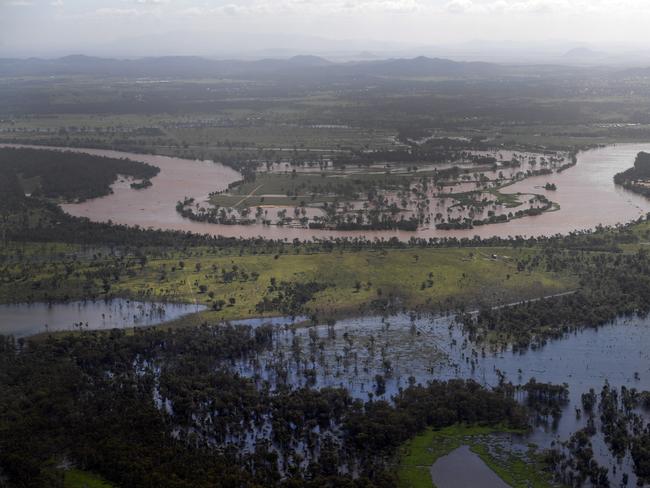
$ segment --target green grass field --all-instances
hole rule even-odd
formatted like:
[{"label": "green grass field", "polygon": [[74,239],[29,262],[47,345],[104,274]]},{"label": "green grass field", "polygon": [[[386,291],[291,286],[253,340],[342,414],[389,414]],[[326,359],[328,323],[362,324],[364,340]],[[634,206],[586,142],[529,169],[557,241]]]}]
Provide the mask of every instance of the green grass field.
[{"label": "green grass field", "polygon": [[302,201],[306,204],[317,203],[334,200],[334,196],[325,193],[333,193],[340,189],[342,180],[318,175],[310,175],[298,174],[293,177],[291,175],[260,173],[255,180],[235,187],[227,193],[213,196],[210,201],[216,205],[235,208],[252,207],[263,205],[289,205],[298,206]]},{"label": "green grass field", "polygon": [[401,448],[397,470],[399,488],[435,488],[431,479],[430,468],[436,460],[463,445],[468,445],[473,452],[479,455],[486,464],[491,469],[508,484],[514,488],[545,488],[556,486],[552,481],[549,473],[543,471],[537,454],[531,451],[524,456],[502,451],[494,440],[494,434],[508,432],[508,428],[456,425],[437,431],[430,429],[410,440]]},{"label": "green grass field", "polygon": [[329,171],[321,174],[288,173],[288,174],[259,173],[254,181],[247,182],[233,188],[229,191],[211,198],[211,203],[222,206],[235,207],[250,207],[267,204],[297,205],[302,201],[307,204],[328,202],[338,199],[342,201],[348,201],[366,197],[367,188],[388,189],[404,189],[415,176],[410,175],[374,173],[356,174]]},{"label": "green grass field", "polygon": [[119,296],[141,299],[200,303],[209,306],[220,299],[228,304],[219,311],[204,312],[207,319],[230,319],[260,316],[255,306],[269,291],[270,281],[304,284],[314,282],[327,285],[325,289],[316,293],[305,307],[323,318],[363,313],[374,300],[391,298],[393,304],[409,309],[445,310],[461,305],[474,307],[481,304],[499,304],[561,292],[576,288],[575,279],[568,275],[546,272],[541,266],[528,271],[517,271],[517,262],[531,257],[536,251],[532,249],[492,248],[454,248],[320,253],[236,255],[206,249],[169,253],[157,257],[151,253],[144,266],[135,258],[119,261],[100,250],[55,244],[7,245],[1,255],[22,255],[21,261],[7,263],[0,285],[0,302],[13,302]]},{"label": "green grass field", "polygon": [[91,473],[75,469],[71,469],[66,471],[65,470],[64,484],[64,488],[112,488],[114,487],[101,478]]}]

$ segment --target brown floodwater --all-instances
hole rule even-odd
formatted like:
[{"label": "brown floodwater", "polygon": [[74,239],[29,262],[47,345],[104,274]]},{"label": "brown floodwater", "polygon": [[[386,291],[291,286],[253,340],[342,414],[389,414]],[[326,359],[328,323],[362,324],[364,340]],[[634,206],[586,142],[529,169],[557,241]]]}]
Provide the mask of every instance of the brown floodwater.
[{"label": "brown floodwater", "polygon": [[[160,167],[160,173],[150,181],[154,184],[147,189],[135,190],[125,183],[118,182],[113,186],[114,194],[80,203],[61,205],[71,215],[88,218],[95,221],[110,221],[120,224],[246,238],[260,236],[273,239],[309,239],[335,237],[398,238],[406,241],[412,237],[474,237],[542,236],[594,228],[599,224],[606,225],[626,223],[650,212],[650,200],[613,185],[614,174],[632,166],[638,151],[650,151],[650,142],[614,145],[582,152],[577,155],[577,165],[561,173],[528,178],[504,189],[504,193],[532,193],[543,194],[560,205],[560,210],[532,217],[526,217],[505,223],[487,225],[465,230],[439,230],[432,226],[415,232],[397,231],[348,231],[312,230],[298,227],[266,225],[227,225],[196,222],[181,217],[175,210],[176,202],[186,197],[193,197],[200,202],[206,199],[210,192],[222,190],[239,178],[238,172],[219,163],[97,149],[59,148],[77,152],[142,161]],[[546,182],[556,183],[557,191],[547,191],[542,188]]]}]

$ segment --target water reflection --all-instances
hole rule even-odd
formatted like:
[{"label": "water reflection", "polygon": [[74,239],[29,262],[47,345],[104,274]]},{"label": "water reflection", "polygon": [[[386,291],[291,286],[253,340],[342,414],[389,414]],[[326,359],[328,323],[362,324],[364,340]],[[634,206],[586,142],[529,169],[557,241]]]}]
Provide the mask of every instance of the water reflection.
[{"label": "water reflection", "polygon": [[[510,450],[524,448],[531,442],[544,449],[556,446],[587,425],[587,415],[577,416],[576,409],[582,408],[581,395],[593,388],[598,395],[606,381],[613,388],[635,388],[640,391],[650,390],[650,319],[622,319],[597,329],[585,329],[526,352],[478,346],[470,341],[452,317],[418,316],[403,314],[387,318],[373,317],[343,320],[332,326],[327,325],[304,328],[285,328],[276,326],[273,349],[254,358],[243,359],[233,367],[238,373],[255,379],[260,386],[269,383],[273,388],[281,385],[346,388],[354,397],[362,399],[388,399],[409,384],[457,378],[473,379],[486,386],[496,386],[502,378],[515,384],[524,384],[534,378],[537,382],[566,383],[569,388],[569,402],[562,408],[562,417],[544,419],[526,436],[506,436],[503,441]],[[608,449],[602,433],[598,432],[592,439],[595,460],[609,469],[611,482],[620,481],[624,473],[628,473],[630,485],[635,483],[629,452],[618,461]],[[518,400],[525,401],[525,393],[520,390],[517,395]],[[596,414],[596,427],[600,429],[600,420]],[[647,412],[639,411],[648,421]]]},{"label": "water reflection", "polygon": [[481,459],[478,455],[472,452],[468,446],[461,446],[450,453],[438,459],[431,468],[431,475],[434,485],[438,488],[466,488],[471,487],[492,488],[509,488],[509,486],[498,477]]},{"label": "water reflection", "polygon": [[0,334],[24,337],[45,332],[68,330],[97,330],[138,326],[151,326],[175,319],[205,309],[202,305],[194,305],[170,303],[140,302],[123,299],[115,299],[108,301],[79,301],[67,303],[46,304],[46,303],[0,305]]}]

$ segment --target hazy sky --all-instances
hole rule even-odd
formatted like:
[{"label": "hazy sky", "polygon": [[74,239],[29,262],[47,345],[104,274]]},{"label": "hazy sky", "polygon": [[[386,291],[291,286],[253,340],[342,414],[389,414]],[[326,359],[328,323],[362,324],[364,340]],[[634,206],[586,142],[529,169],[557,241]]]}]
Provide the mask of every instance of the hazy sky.
[{"label": "hazy sky", "polygon": [[[438,45],[479,39],[527,41],[532,40],[570,40],[597,43],[613,41],[639,45],[647,43],[650,20],[650,0],[223,0],[0,0],[0,50],[3,55],[14,53],[31,55],[72,52],[118,51],[137,46],[138,42],[116,42],[120,40],[144,37],[161,50],[201,54],[252,49],[260,47],[297,47],[307,35],[330,39],[361,39],[409,45]],[[162,36],[169,32],[177,32],[175,36]],[[244,46],[241,36],[251,42]],[[196,33],[183,36],[180,32]],[[305,50],[314,47],[306,43]]]}]

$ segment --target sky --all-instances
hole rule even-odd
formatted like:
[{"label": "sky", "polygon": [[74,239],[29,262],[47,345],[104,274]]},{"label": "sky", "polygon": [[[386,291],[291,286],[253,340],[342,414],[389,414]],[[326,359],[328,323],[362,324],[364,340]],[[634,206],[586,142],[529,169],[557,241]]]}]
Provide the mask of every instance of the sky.
[{"label": "sky", "polygon": [[650,0],[212,0],[0,0],[0,56],[49,56],[75,53],[124,55],[181,54],[215,55],[278,48],[311,51],[350,49],[396,50],[421,46],[440,46],[477,41],[504,41],[514,43],[544,42],[548,45],[576,42],[597,46],[643,46],[647,41],[647,27],[650,23]]}]

